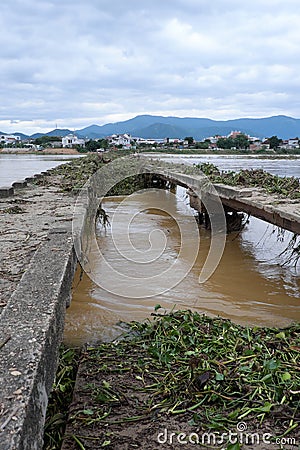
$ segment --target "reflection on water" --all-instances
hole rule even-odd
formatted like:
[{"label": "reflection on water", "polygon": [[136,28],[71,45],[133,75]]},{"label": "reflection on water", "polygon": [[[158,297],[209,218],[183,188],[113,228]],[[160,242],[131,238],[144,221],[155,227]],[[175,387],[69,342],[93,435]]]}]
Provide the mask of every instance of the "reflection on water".
[{"label": "reflection on water", "polygon": [[[278,256],[285,247],[289,236],[287,232],[283,243],[278,241],[272,227],[256,219],[251,219],[250,224],[240,233],[235,233],[228,236],[224,253],[218,268],[210,279],[203,284],[199,284],[198,278],[210,245],[210,235],[208,231],[201,229],[200,250],[193,268],[176,286],[159,295],[149,298],[130,298],[130,292],[132,287],[130,279],[128,284],[124,283],[123,297],[111,293],[109,287],[113,291],[115,281],[112,271],[104,270],[100,263],[95,263],[100,275],[105,277],[106,290],[96,285],[84,274],[80,281],[78,273],[74,282],[72,303],[66,315],[65,341],[70,344],[81,344],[86,341],[108,340],[120,333],[121,328],[116,324],[121,321],[139,320],[149,317],[158,303],[167,310],[188,308],[211,315],[229,318],[238,323],[243,324],[273,326],[285,326],[294,321],[300,321],[299,282],[295,269],[281,267],[282,257]],[[172,264],[178,256],[180,247],[180,237],[178,225],[171,217],[158,210],[145,210],[147,206],[139,205],[135,199],[120,211],[118,224],[120,236],[126,231],[121,222],[127,223],[127,214],[136,217],[130,229],[134,245],[143,252],[149,245],[149,235],[154,229],[166,234],[166,246],[162,258]],[[98,228],[98,243],[107,260],[125,273],[132,273],[132,267],[126,264],[117,252],[109,228],[105,233]],[[107,198],[103,207],[111,217],[122,198]],[[141,275],[146,272],[148,277],[157,273],[158,267],[143,264],[137,267],[137,274]],[[189,263],[188,258],[184,254],[178,263],[184,274]],[[123,249],[126,253],[126,258],[130,259],[133,249],[128,247]],[[186,212],[181,210],[183,222]],[[172,278],[161,282],[172,283]],[[167,195],[161,190],[162,199]],[[137,210],[144,212],[136,215]],[[173,277],[171,272],[167,277]]]}]

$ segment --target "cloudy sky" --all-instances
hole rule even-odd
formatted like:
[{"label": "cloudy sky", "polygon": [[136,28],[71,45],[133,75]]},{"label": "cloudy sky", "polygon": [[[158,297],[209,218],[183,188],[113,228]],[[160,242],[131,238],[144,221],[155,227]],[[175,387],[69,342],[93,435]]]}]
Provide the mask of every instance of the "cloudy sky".
[{"label": "cloudy sky", "polygon": [[282,114],[300,118],[300,4],[299,0],[93,0],[2,0],[0,19],[0,93],[0,130],[4,132],[22,131],[29,134],[48,131],[56,127],[78,129],[89,125],[125,120],[139,114],[151,114],[202,117],[221,119],[244,117],[260,117]]}]

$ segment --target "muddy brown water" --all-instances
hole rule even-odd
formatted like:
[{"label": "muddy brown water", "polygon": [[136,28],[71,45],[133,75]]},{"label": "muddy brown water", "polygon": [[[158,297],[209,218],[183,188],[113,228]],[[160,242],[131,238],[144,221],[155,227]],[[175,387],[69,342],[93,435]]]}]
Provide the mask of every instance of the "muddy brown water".
[{"label": "muddy brown water", "polygon": [[[283,239],[279,239],[277,229],[253,217],[241,233],[233,233],[227,236],[225,249],[218,267],[210,278],[204,284],[199,284],[199,276],[210,246],[210,232],[200,227],[200,246],[194,265],[185,252],[178,258],[181,246],[180,224],[167,212],[155,207],[150,208],[146,196],[131,198],[122,204],[123,197],[107,198],[103,204],[112,221],[117,215],[116,223],[104,230],[101,226],[97,226],[97,241],[105,262],[97,260],[97,252],[91,254],[100,280],[100,286],[78,270],[73,283],[73,295],[71,305],[67,311],[64,340],[69,345],[80,345],[86,342],[106,341],[114,338],[123,330],[119,322],[149,318],[157,304],[168,311],[174,309],[190,309],[213,316],[228,318],[239,324],[250,325],[284,327],[294,321],[300,321],[300,294],[299,271],[293,267],[282,267],[285,258],[279,255],[287,244],[290,234],[286,232]],[[187,202],[184,190],[179,189],[176,198],[161,190],[159,194],[162,203],[166,202],[180,215],[180,221],[185,227],[185,220],[191,220],[192,211],[183,206]],[[133,280],[146,278],[159,275],[157,285],[158,295],[149,298],[146,282],[138,287],[139,296],[131,297],[131,293],[136,291]],[[142,256],[153,252],[155,263],[150,263],[143,261],[131,261],[138,254]],[[174,263],[177,271],[182,271],[182,280],[176,285],[177,280],[172,270],[166,271],[166,267]],[[115,270],[125,276],[120,283],[115,274]],[[164,250],[157,259],[157,252],[161,246]],[[126,240],[128,223],[130,240]]]}]

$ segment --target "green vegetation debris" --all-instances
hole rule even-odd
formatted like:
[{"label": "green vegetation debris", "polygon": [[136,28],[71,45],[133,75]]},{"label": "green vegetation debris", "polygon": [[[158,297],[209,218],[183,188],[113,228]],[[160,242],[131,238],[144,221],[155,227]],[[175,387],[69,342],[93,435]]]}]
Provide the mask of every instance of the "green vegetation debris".
[{"label": "green vegetation debris", "polygon": [[22,208],[17,205],[15,206],[8,207],[2,210],[0,210],[0,213],[5,214],[22,214],[26,212],[26,210]]},{"label": "green vegetation debris", "polygon": [[[124,442],[118,434],[125,428],[145,424],[145,432],[174,427],[174,417],[178,424],[193,432],[234,430],[239,422],[246,421],[250,430],[269,430],[275,436],[292,433],[299,425],[300,417],[299,407],[300,401],[300,353],[300,325],[293,325],[283,330],[262,328],[246,328],[220,318],[212,318],[189,311],[179,311],[166,314],[153,313],[153,320],[142,323],[134,322],[129,323],[130,331],[118,341],[87,347],[81,355],[79,381],[76,402],[73,406],[66,443],[75,434],[86,449],[92,449],[111,444],[111,448],[122,448]],[[132,439],[132,444],[138,443]]]},{"label": "green vegetation debris", "polygon": [[69,406],[72,400],[73,391],[75,382],[80,351],[79,349],[73,349],[62,346],[60,350],[60,355],[58,368],[49,401],[48,406],[44,431],[44,445],[43,450],[58,450],[61,446],[66,424]]}]

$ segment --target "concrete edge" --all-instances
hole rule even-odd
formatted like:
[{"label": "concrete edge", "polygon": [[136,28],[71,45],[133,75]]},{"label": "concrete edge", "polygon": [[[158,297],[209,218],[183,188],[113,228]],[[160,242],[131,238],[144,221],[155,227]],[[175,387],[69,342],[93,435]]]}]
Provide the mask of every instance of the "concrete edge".
[{"label": "concrete edge", "polygon": [[17,180],[13,182],[12,182],[10,186],[0,186],[0,198],[7,198],[15,195],[15,191],[13,190],[27,187],[28,183],[32,183],[33,181],[41,178],[45,176],[51,176],[50,169],[47,170],[42,172],[28,177],[25,177],[25,179]]},{"label": "concrete edge", "polygon": [[62,340],[66,307],[70,303],[71,287],[77,261],[73,244],[72,233],[70,229],[57,229],[49,233],[48,240],[42,243],[32,259],[30,264],[0,317],[0,434],[1,450],[41,450],[43,443],[43,432],[48,398],[56,372],[59,346]]},{"label": "concrete edge", "polygon": [[1,186],[0,189],[0,198],[7,198],[14,195],[14,188],[11,186]]},{"label": "concrete edge", "polygon": [[24,180],[18,180],[12,183],[12,187],[17,189],[27,187],[27,182],[24,178]]}]

